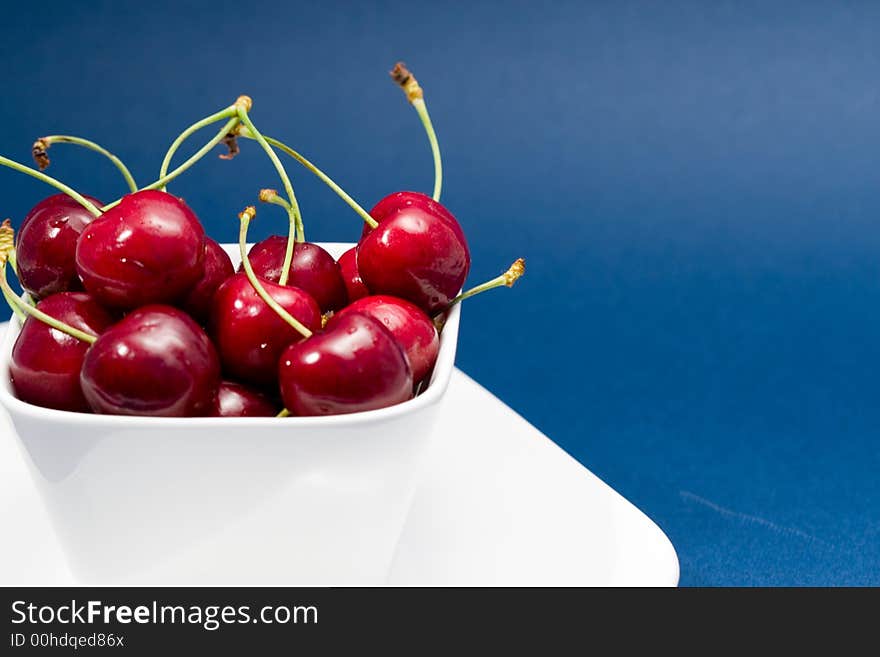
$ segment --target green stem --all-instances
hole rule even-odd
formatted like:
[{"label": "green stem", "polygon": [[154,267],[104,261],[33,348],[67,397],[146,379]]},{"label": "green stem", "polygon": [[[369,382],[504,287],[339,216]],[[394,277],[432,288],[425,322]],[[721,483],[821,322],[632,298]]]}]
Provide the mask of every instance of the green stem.
[{"label": "green stem", "polygon": [[[266,142],[284,152],[288,155],[296,160],[328,186],[345,202],[372,228],[376,228],[378,224],[361,205],[360,205],[327,175],[315,165],[299,153],[279,140],[269,137],[265,137]],[[240,131],[239,136],[250,139],[256,138],[244,129]]]},{"label": "green stem", "polygon": [[[232,117],[221,129],[214,138],[213,138],[191,157],[171,172],[165,175],[156,181],[140,189],[140,191],[147,190],[154,190],[163,188],[165,184],[173,180],[183,173],[201,159],[226,137],[230,130],[234,129],[238,121],[238,117]],[[103,212],[111,209],[120,203],[122,199],[117,200],[103,207]]]},{"label": "green stem", "polygon": [[518,258],[505,273],[499,276],[474,287],[460,294],[451,301],[444,310],[448,310],[458,303],[466,299],[486,291],[503,286],[511,287],[523,274],[525,270],[525,263],[524,259]]},{"label": "green stem", "polygon": [[54,187],[72,198],[96,217],[100,216],[102,212],[96,206],[70,187],[51,177],[41,172],[21,164],[5,157],[0,156],[0,164],[35,178]]},{"label": "green stem", "polygon": [[257,214],[253,207],[249,207],[239,215],[240,225],[239,247],[243,267],[249,281],[263,301],[268,305],[286,322],[306,338],[311,337],[313,333],[286,310],[271,297],[260,282],[253,270],[247,252],[247,233],[250,221]]},{"label": "green stem", "polygon": [[[187,128],[173,141],[165,155],[160,168],[159,179],[161,182],[166,176],[171,162],[174,155],[180,146],[193,134],[202,128],[231,117],[236,117],[236,110],[235,106],[231,106],[214,114],[204,118],[198,121]],[[162,183],[158,188],[165,192],[166,183]]]},{"label": "green stem", "polygon": [[[23,303],[29,303],[30,296],[25,293],[21,296],[15,295],[12,297],[8,296],[6,291],[3,289],[3,295],[10,307],[22,322],[26,319],[26,315],[20,309],[15,301],[19,301]],[[14,275],[18,276],[17,260],[15,250],[14,248],[7,253],[7,261],[12,268]]]},{"label": "green stem", "polygon": [[288,417],[292,414],[290,412],[288,409],[284,408],[276,415],[277,418],[281,418]]},{"label": "green stem", "polygon": [[2,289],[3,295],[13,309],[17,306],[19,310],[58,330],[78,339],[86,342],[92,345],[97,339],[97,337],[88,333],[84,332],[54,318],[33,306],[26,304],[17,297],[8,282],[6,274],[6,261],[0,264],[0,289]]},{"label": "green stem", "polygon": [[412,105],[416,110],[426,132],[432,151],[435,175],[434,188],[432,197],[435,201],[439,201],[441,195],[443,174],[441,154],[438,141],[425,103],[423,98],[419,98],[412,101]]},{"label": "green stem", "polygon": [[[289,226],[284,259],[279,279],[279,285],[286,285],[288,281],[296,242],[294,238],[294,224],[291,223]],[[291,207],[289,203],[277,194],[275,190],[266,189],[260,191],[260,200],[267,203],[271,203],[280,206],[286,210],[290,216]]]},{"label": "green stem", "polygon": [[44,149],[42,162],[48,165],[48,159],[45,155],[45,149],[56,143],[64,143],[71,144],[83,147],[103,155],[113,163],[123,176],[131,192],[137,191],[137,185],[130,171],[120,159],[112,153],[98,144],[89,140],[75,136],[65,135],[51,135],[39,139],[35,144],[35,153],[38,145],[42,145]]},{"label": "green stem", "polygon": [[433,197],[435,201],[439,201],[442,187],[442,163],[438,141],[424,100],[424,93],[417,80],[402,62],[398,62],[390,73],[394,82],[400,86],[415,109],[423,125],[431,147],[434,161],[435,179]]},{"label": "green stem", "polygon": [[237,109],[239,119],[263,149],[273,164],[283,184],[290,203],[290,220],[295,226],[297,243],[305,241],[303,224],[300,209],[289,178],[277,155],[250,119],[247,108],[240,105]]}]

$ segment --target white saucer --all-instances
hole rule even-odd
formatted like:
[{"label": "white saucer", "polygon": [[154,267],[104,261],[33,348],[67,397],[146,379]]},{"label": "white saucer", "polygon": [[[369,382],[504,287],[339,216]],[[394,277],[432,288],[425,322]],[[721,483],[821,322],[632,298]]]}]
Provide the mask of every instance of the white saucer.
[{"label": "white saucer", "polygon": [[[464,373],[456,370],[444,401],[442,440],[434,443],[428,465],[405,527],[389,579],[391,585],[482,585],[673,586],[678,583],[679,569],[676,553],[666,536],[650,519]],[[0,523],[6,540],[0,542],[0,586],[75,585],[28,472],[5,412],[0,420]]]}]

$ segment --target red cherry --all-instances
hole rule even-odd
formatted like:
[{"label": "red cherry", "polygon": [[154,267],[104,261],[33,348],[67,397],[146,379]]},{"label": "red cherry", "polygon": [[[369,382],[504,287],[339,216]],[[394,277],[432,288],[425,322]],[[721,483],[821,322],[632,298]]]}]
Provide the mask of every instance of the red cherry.
[{"label": "red cherry", "polygon": [[[38,299],[55,293],[83,289],[75,267],[76,241],[82,231],[94,218],[90,212],[66,194],[58,194],[46,198],[28,212],[18,232],[15,251],[17,260],[18,277],[23,288]],[[103,204],[95,198],[86,196],[87,200],[99,207]]]},{"label": "red cherry", "polygon": [[[308,293],[317,301],[323,312],[340,309],[347,301],[346,289],[339,266],[330,254],[320,246],[307,242],[295,243],[288,280],[288,284],[300,288]],[[274,283],[280,280],[287,244],[287,237],[274,235],[252,246],[248,254],[252,267],[257,275]]]},{"label": "red cherry", "polygon": [[205,237],[204,273],[201,278],[191,290],[180,306],[201,323],[207,322],[210,315],[214,295],[221,284],[236,273],[229,255],[213,238]]},{"label": "red cherry", "polygon": [[[9,368],[13,387],[17,397],[23,401],[43,407],[69,411],[89,412],[90,408],[83,394],[80,383],[80,373],[85,355],[90,347],[88,343],[53,328],[33,317],[27,317],[13,347]],[[38,303],[37,308],[54,318],[84,332],[98,336],[115,322],[116,318],[88,294],[80,292],[62,292],[47,297]]]},{"label": "red cherry", "polygon": [[328,324],[330,328],[343,317],[352,312],[363,313],[381,322],[392,334],[407,355],[412,371],[414,381],[418,382],[427,376],[433,367],[439,352],[440,343],[437,331],[431,318],[415,305],[402,299],[385,295],[376,295],[359,299],[334,315]]},{"label": "red cherry", "polygon": [[220,366],[216,351],[208,336],[187,313],[169,306],[151,305],[137,309],[101,334],[85,355],[80,380],[84,394],[94,412],[104,414],[165,416],[172,417],[211,415],[220,379]]},{"label": "red cherry", "polygon": [[[396,209],[392,209],[379,221],[379,225],[363,238],[357,248],[357,267],[363,281],[373,294],[386,294],[410,300],[431,315],[444,308],[461,289],[470,267],[470,254],[462,230],[452,215],[442,206],[428,197],[409,192],[395,195],[401,203]],[[387,205],[390,201],[383,200],[378,206]]]},{"label": "red cherry", "polygon": [[[380,223],[389,215],[402,208],[415,206],[424,208],[430,212],[443,216],[449,222],[458,227],[462,241],[464,236],[457,221],[451,213],[441,204],[428,195],[418,192],[404,191],[390,194],[379,201],[369,213],[375,221]],[[365,223],[362,230],[361,241],[373,230]]]},{"label": "red cherry", "polygon": [[253,389],[238,383],[227,381],[222,381],[219,386],[213,415],[219,417],[271,417],[277,415],[280,409],[265,395]]},{"label": "red cherry", "polygon": [[153,303],[172,303],[184,297],[202,277],[205,235],[198,218],[180,199],[162,191],[146,190],[127,195],[114,207],[88,225],[79,238],[76,250],[76,266],[85,288],[105,305],[127,309]]},{"label": "red cherry", "polygon": [[340,256],[338,262],[342,276],[347,292],[349,303],[369,295],[369,291],[364,284],[357,269],[356,256],[356,247],[352,247]]},{"label": "red cherry", "polygon": [[[262,386],[268,386],[276,383],[278,372],[278,360],[283,350],[291,343],[302,339],[302,335],[282,319],[261,298],[243,273],[237,273],[221,285],[214,297],[209,329],[217,347],[225,372],[236,379]],[[321,309],[312,297],[299,288],[261,281],[269,295],[310,330],[317,331],[322,327]]]},{"label": "red cherry", "polygon": [[413,392],[413,376],[405,355],[390,332],[379,322],[364,314],[353,312],[339,319],[332,327],[305,340],[291,345],[284,350],[279,363],[279,378],[282,397],[286,407],[294,414],[305,416],[341,414],[371,410],[389,406],[411,399]]}]

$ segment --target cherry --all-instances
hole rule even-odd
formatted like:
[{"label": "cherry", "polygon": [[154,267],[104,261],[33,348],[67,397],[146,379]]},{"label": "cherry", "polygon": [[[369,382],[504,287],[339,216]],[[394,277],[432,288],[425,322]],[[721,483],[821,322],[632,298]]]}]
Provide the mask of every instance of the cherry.
[{"label": "cherry", "polygon": [[[277,364],[282,351],[292,342],[302,339],[302,335],[279,316],[259,295],[244,272],[234,275],[222,284],[214,296],[209,328],[218,350],[225,372],[236,379],[263,386],[272,385],[277,379]],[[320,329],[322,322],[321,311],[316,301],[308,294],[299,288],[261,281],[268,294],[282,307],[312,331]]]},{"label": "cherry", "polygon": [[192,318],[179,309],[162,305],[150,305],[135,310],[101,334],[85,355],[81,375],[81,382],[84,395],[95,412],[105,414],[162,416],[174,417],[210,415],[213,411],[220,378],[220,366],[217,354],[211,340]]},{"label": "cherry", "polygon": [[[92,222],[94,216],[79,203],[66,194],[56,194],[43,200],[28,212],[18,233],[16,247],[17,268],[19,280],[23,288],[36,298],[42,298],[54,293],[72,290],[81,290],[82,286],[76,271],[75,258],[76,241],[85,226]],[[91,197],[84,197],[99,207],[101,202]]]},{"label": "cherry", "polygon": [[[338,310],[346,304],[347,298],[346,287],[338,264],[328,252],[316,244],[308,242],[295,242],[294,250],[287,284],[300,288],[312,296],[318,303],[323,312]],[[276,283],[280,280],[288,240],[287,236],[273,235],[251,247],[248,256],[256,274],[266,280]]]},{"label": "cherry", "polygon": [[357,269],[356,256],[356,247],[352,247],[340,256],[338,262],[342,276],[347,292],[349,303],[369,295],[369,291],[364,284]]},{"label": "cherry", "polygon": [[[248,256],[255,273],[262,278],[274,283],[279,283],[288,237],[279,235],[272,235],[267,238],[254,244],[248,251]],[[243,265],[239,265],[239,272],[243,271]]]},{"label": "cherry", "polygon": [[202,277],[204,271],[205,235],[199,220],[183,201],[167,193],[155,190],[145,190],[124,196],[118,204],[88,225],[78,239],[76,251],[76,266],[85,288],[107,306],[129,309],[153,303],[172,303],[184,297]]},{"label": "cherry", "polygon": [[[394,192],[381,199],[371,210],[369,214],[376,222],[380,222],[393,213],[405,207],[415,206],[425,208],[429,211],[443,216],[445,220],[457,226],[460,232],[460,227],[452,214],[441,204],[423,193],[411,191]],[[369,225],[364,224],[362,232],[361,239],[365,238],[372,230]],[[464,238],[462,232],[460,237]]]},{"label": "cherry", "polygon": [[405,354],[392,335],[380,322],[362,313],[352,312],[342,317],[327,329],[303,341],[290,345],[284,350],[279,363],[279,378],[282,397],[286,407],[295,415],[310,416],[353,413],[386,407],[411,399],[413,392],[413,376]]},{"label": "cherry", "polygon": [[[31,316],[26,319],[14,344],[9,367],[12,385],[17,397],[23,401],[43,407],[68,411],[89,412],[90,408],[84,396],[80,383],[80,373],[85,355],[90,347],[89,343],[56,329]],[[90,334],[99,335],[115,322],[116,318],[88,294],[81,292],[62,292],[48,296],[36,305],[39,310],[68,325]]]},{"label": "cherry", "polygon": [[227,381],[222,381],[219,386],[213,415],[217,417],[271,417],[276,415],[280,409],[265,395],[253,389],[238,383]]},{"label": "cherry", "polygon": [[392,334],[407,355],[412,371],[414,381],[418,382],[427,376],[433,367],[439,352],[440,343],[438,333],[431,318],[415,305],[402,299],[385,295],[375,295],[359,299],[334,315],[328,324],[328,328],[332,328],[340,319],[353,312],[363,313],[382,323]]},{"label": "cherry", "polygon": [[236,273],[229,255],[213,238],[205,237],[204,273],[181,304],[182,308],[203,324],[209,320],[214,295],[221,284]]},{"label": "cherry", "polygon": [[357,268],[365,285],[374,294],[386,294],[400,297],[413,302],[431,315],[446,307],[462,287],[470,266],[470,256],[466,240],[459,224],[447,209],[426,195],[413,192],[399,192],[383,199],[374,209],[378,226],[368,232],[357,247]]}]

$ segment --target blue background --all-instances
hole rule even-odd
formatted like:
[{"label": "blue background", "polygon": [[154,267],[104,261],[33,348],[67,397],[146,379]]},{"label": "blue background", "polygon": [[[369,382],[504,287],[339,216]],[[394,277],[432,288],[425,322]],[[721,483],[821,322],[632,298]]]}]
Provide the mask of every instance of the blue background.
[{"label": "blue background", "polygon": [[[307,153],[366,205],[398,189],[431,189],[431,159],[417,118],[385,73],[397,58],[408,62],[421,80],[443,148],[446,168],[444,201],[466,228],[474,258],[471,282],[497,275],[516,255],[528,258],[528,274],[516,288],[474,299],[466,309],[458,364],[652,517],[678,548],[683,585],[880,585],[880,454],[877,374],[880,348],[880,4],[865,2],[588,2],[520,3],[452,2],[250,3],[82,1],[8,6],[0,23],[0,152],[26,161],[33,138],[55,132],[82,134],[107,145],[125,159],[143,184],[154,178],[166,146],[184,126],[248,93],[255,98],[254,119],[265,130]],[[278,178],[253,144],[231,163],[209,158],[171,188],[188,199],[216,239],[232,240],[237,211]],[[310,240],[354,240],[360,221],[330,191],[291,164]],[[116,171],[95,155],[58,145],[51,173],[109,201],[124,190]],[[1,212],[18,222],[47,189],[21,175],[0,172]],[[256,237],[283,230],[283,212],[265,208],[253,230]]]}]

